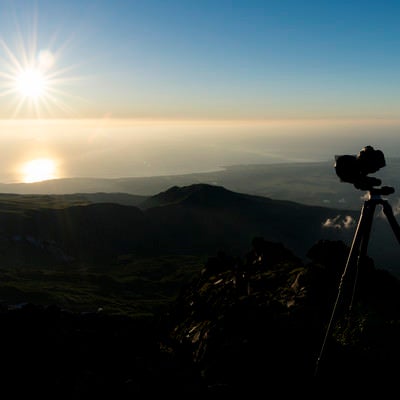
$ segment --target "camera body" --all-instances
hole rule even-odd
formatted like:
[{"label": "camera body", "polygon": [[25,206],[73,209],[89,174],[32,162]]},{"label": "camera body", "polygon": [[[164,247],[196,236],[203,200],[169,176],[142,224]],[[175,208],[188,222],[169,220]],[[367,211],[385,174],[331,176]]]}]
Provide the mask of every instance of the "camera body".
[{"label": "camera body", "polygon": [[381,180],[377,178],[368,176],[368,174],[374,173],[386,165],[385,157],[381,150],[376,150],[371,146],[366,146],[360,151],[358,155],[347,155],[335,156],[335,164],[334,166],[336,173],[342,182],[352,183],[357,189],[364,190],[370,190],[375,186],[381,185]]}]

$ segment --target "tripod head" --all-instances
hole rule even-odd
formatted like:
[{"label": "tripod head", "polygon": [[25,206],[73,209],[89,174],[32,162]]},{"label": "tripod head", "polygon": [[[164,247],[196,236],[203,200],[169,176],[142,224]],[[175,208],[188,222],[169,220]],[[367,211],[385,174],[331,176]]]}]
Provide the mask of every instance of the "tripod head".
[{"label": "tripod head", "polygon": [[371,197],[373,196],[377,196],[393,194],[395,191],[394,187],[384,186],[380,188],[371,188],[369,191]]},{"label": "tripod head", "polygon": [[376,150],[371,146],[366,146],[356,155],[347,155],[335,156],[335,164],[334,166],[336,173],[342,182],[352,183],[357,189],[370,191],[374,189],[374,186],[381,186],[381,180],[374,177],[368,176],[368,174],[377,172],[378,170],[386,165],[385,157],[381,150]]}]

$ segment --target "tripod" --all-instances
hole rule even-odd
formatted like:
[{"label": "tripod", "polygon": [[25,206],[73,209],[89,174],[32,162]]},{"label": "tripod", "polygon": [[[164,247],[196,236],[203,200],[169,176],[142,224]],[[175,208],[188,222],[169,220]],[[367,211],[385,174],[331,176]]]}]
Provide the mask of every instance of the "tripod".
[{"label": "tripod", "polygon": [[[342,292],[343,284],[351,266],[356,262],[355,280],[356,283],[359,267],[367,255],[367,251],[374,215],[377,205],[382,205],[384,213],[399,243],[400,243],[400,226],[396,220],[391,206],[388,201],[382,198],[382,195],[388,195],[394,193],[394,188],[386,186],[380,188],[369,188],[369,198],[364,203],[356,230],[353,239],[350,250],[343,273],[340,280],[337,296],[322,346],[317,361],[314,375],[318,375],[319,364],[322,357],[329,334],[333,324],[336,311]],[[349,309],[352,307],[353,298],[352,297]],[[354,288],[353,295],[354,297]]]}]

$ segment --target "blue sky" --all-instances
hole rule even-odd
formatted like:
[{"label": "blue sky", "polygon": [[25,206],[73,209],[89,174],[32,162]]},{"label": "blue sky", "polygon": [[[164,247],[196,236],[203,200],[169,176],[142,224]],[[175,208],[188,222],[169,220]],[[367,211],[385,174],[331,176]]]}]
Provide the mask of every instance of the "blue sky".
[{"label": "blue sky", "polygon": [[[42,115],[98,118],[103,116],[138,118],[201,119],[374,118],[397,118],[400,104],[399,87],[400,3],[396,1],[363,1],[213,0],[150,0],[20,1],[1,1],[0,36],[16,57],[20,57],[21,41],[27,50],[35,42],[35,51],[48,50],[58,55],[53,70],[59,73],[55,82],[51,82],[53,93],[47,102],[46,113],[42,104]],[[28,101],[15,112],[18,93],[8,93],[0,98],[3,118],[25,116]],[[0,57],[4,62],[8,56],[2,50]]]}]

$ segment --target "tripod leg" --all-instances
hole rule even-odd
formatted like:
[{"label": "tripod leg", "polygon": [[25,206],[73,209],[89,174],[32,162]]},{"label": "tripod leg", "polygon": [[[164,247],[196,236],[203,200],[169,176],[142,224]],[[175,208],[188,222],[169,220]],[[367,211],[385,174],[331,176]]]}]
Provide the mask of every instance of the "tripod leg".
[{"label": "tripod leg", "polygon": [[339,287],[339,291],[350,266],[355,260],[357,256],[359,262],[362,257],[366,255],[370,233],[372,225],[373,218],[376,206],[376,204],[366,200],[362,209],[359,221],[352,243],[344,271],[342,275]]},{"label": "tripod leg", "polygon": [[[366,251],[369,236],[369,232],[372,225],[372,221],[375,209],[375,203],[371,203],[370,201],[366,201],[362,208],[359,220],[353,239],[349,254],[347,260],[339,285],[338,292],[327,328],[325,334],[322,346],[320,350],[319,356],[318,356],[314,373],[315,377],[318,374],[319,366],[326,344],[328,338],[333,325],[336,311],[341,296],[342,288],[344,281],[350,266],[359,254],[361,243]],[[363,240],[365,236],[366,240]]]},{"label": "tripod leg", "polygon": [[353,286],[348,311],[348,322],[350,321],[352,309],[356,291],[357,284],[360,267],[364,261],[364,260],[367,255],[368,244],[370,236],[373,220],[374,215],[376,207],[376,202],[367,201],[365,206],[368,212],[363,215],[365,215],[363,227],[363,232],[360,245],[356,266],[354,273],[353,282]]},{"label": "tripod leg", "polygon": [[392,208],[388,202],[386,201],[382,201],[383,209],[383,211],[399,243],[400,243],[400,227],[397,221],[394,216]]}]

